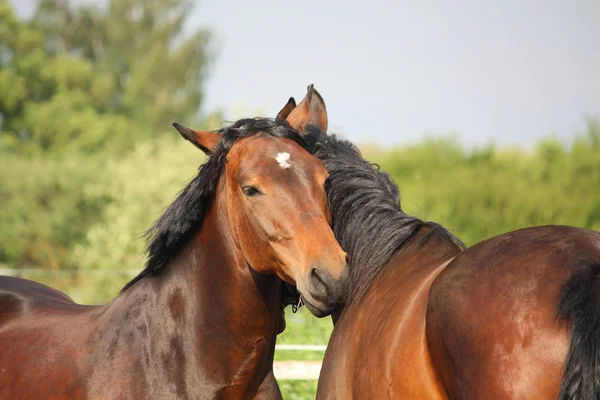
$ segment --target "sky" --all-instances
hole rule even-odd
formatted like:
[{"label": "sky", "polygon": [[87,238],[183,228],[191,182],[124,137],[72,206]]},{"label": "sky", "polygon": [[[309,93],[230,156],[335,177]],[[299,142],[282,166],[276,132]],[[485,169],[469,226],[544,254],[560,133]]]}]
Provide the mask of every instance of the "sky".
[{"label": "sky", "polygon": [[[247,116],[275,116],[291,95],[298,101],[305,95],[307,84],[312,83],[325,99],[329,117],[329,129],[359,143],[375,143],[384,147],[420,142],[424,137],[454,135],[468,148],[487,145],[532,147],[539,138],[554,137],[569,143],[574,134],[584,129],[586,116],[600,116],[600,0],[506,0],[499,2],[429,0],[419,2],[399,0],[344,1],[332,0],[307,0],[296,2],[277,0],[205,0],[197,2],[187,28],[204,27],[213,31],[217,56],[208,74],[204,110],[224,109],[227,118]],[[33,0],[12,0],[21,13],[31,9]]]}]

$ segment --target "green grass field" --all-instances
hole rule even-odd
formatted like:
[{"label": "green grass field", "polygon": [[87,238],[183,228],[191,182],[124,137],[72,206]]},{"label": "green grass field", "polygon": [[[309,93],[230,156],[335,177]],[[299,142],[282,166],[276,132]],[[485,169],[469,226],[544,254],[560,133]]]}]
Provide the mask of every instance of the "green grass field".
[{"label": "green grass field", "polygon": [[283,398],[287,400],[289,399],[294,400],[299,400],[314,399],[315,397],[317,386],[317,381],[280,381],[279,383]]}]

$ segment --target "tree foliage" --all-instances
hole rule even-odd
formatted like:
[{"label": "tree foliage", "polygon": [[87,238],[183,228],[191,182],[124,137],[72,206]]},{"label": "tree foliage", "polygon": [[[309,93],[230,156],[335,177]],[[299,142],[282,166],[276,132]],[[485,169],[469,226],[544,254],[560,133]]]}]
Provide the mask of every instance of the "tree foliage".
[{"label": "tree foliage", "polygon": [[29,154],[63,155],[71,150],[89,153],[104,151],[120,154],[129,149],[138,140],[156,135],[167,130],[172,119],[199,123],[198,113],[202,98],[202,86],[209,58],[209,33],[203,30],[184,32],[184,24],[192,4],[185,0],[111,0],[103,10],[92,4],[85,4],[75,7],[65,0],[42,0],[31,21],[19,21],[6,0],[0,0],[0,80],[0,113],[2,121],[0,141],[0,150]]},{"label": "tree foliage", "polygon": [[393,150],[388,153],[373,155],[383,168],[389,172],[400,185],[403,209],[412,215],[442,223],[469,245],[493,236],[516,229],[547,224],[567,224],[600,231],[600,132],[598,120],[589,118],[586,132],[578,135],[569,147],[551,139],[540,141],[532,152],[520,150],[498,150],[492,146],[469,152],[464,150],[452,139],[429,140],[419,145]]},{"label": "tree foliage", "polygon": [[0,262],[12,267],[75,268],[85,266],[73,256],[74,248],[89,240],[89,230],[105,219],[109,208],[118,199],[109,187],[114,178],[110,165],[125,162],[140,141],[156,149],[162,139],[156,134],[166,132],[172,139],[178,136],[169,125],[172,119],[199,126],[212,125],[219,114],[200,117],[198,113],[202,98],[202,86],[209,58],[209,34],[203,30],[184,32],[183,27],[191,6],[187,0],[154,0],[150,1],[114,0],[106,2],[107,8],[101,9],[87,3],[75,7],[62,0],[42,0],[30,21],[19,20],[7,0],[0,1]]}]

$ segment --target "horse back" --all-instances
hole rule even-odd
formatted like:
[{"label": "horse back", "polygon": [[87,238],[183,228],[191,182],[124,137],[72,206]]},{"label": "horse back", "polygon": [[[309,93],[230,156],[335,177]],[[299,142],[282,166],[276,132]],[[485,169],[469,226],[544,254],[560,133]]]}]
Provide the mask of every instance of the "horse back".
[{"label": "horse back", "polygon": [[497,399],[511,398],[534,399],[556,398],[558,393],[564,370],[564,363],[569,347],[568,327],[559,319],[559,305],[566,282],[588,264],[600,265],[600,233],[578,228],[559,226],[545,226],[514,231],[479,243],[458,255],[436,279],[431,288],[427,310],[427,340],[432,359],[450,397],[467,399],[484,398],[492,392]]},{"label": "horse back", "polygon": [[42,284],[25,279],[1,276],[0,284],[0,398],[29,399],[45,398],[62,399],[86,399],[86,379],[80,372],[82,359],[89,350],[89,344],[85,340],[87,331],[93,329],[92,318],[94,313],[98,313],[95,306],[87,306],[76,304],[65,294]]},{"label": "horse back", "polygon": [[30,280],[19,278],[4,276],[0,276],[0,326],[2,326],[2,322],[11,317],[23,314],[37,307],[66,305],[71,304],[75,304],[69,296],[61,292],[39,283]]}]

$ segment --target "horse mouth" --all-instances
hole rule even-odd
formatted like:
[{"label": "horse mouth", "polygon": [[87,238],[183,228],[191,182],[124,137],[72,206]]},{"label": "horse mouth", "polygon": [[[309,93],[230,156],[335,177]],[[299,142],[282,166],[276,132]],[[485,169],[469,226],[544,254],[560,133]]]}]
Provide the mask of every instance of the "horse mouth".
[{"label": "horse mouth", "polygon": [[282,309],[290,305],[292,306],[292,312],[296,313],[302,306],[306,306],[306,307],[315,317],[321,318],[330,315],[333,311],[333,309],[324,309],[317,306],[308,301],[304,295],[294,286],[282,280]]},{"label": "horse mouth", "polygon": [[312,304],[301,294],[300,295],[299,307],[302,304],[306,306],[306,307],[312,314],[318,318],[321,318],[327,316],[331,314],[331,310],[324,310]]}]

